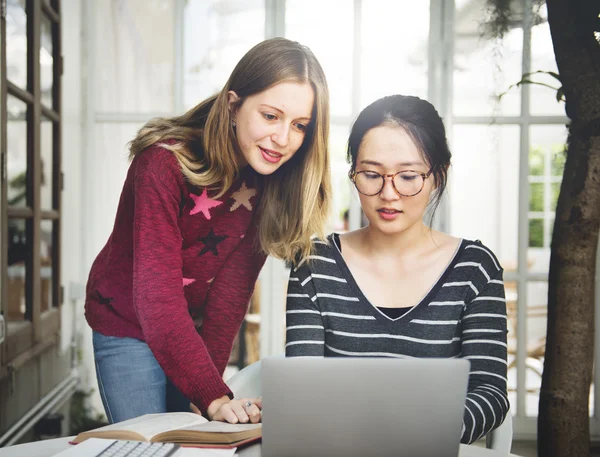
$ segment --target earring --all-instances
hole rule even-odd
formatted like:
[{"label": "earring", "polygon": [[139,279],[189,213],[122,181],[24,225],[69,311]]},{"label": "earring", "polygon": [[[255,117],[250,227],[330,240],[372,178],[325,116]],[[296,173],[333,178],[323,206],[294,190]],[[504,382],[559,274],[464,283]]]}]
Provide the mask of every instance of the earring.
[{"label": "earring", "polygon": [[231,121],[231,125],[234,129],[236,127],[236,123],[235,120],[233,120]]}]

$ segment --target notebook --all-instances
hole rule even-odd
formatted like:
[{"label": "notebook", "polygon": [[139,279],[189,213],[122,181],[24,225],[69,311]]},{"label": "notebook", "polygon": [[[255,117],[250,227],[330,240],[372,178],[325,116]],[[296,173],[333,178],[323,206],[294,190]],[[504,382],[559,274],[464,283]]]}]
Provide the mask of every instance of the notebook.
[{"label": "notebook", "polygon": [[354,457],[377,456],[414,457],[458,457],[460,438],[470,365],[465,359],[328,358],[289,358],[273,357],[262,360],[263,428],[262,457]]}]

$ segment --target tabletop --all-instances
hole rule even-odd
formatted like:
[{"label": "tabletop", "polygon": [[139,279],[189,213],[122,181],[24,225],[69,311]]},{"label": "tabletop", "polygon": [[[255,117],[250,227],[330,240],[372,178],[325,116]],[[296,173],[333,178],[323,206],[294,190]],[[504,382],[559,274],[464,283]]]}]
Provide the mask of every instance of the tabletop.
[{"label": "tabletop", "polygon": [[[74,437],[66,437],[22,444],[8,447],[0,448],[0,457],[49,457],[69,447],[69,442]],[[520,457],[514,454],[505,455],[482,447],[465,445],[461,444],[460,449],[459,457]],[[242,457],[260,457],[261,449],[260,444],[255,444],[239,450],[236,455]]]}]

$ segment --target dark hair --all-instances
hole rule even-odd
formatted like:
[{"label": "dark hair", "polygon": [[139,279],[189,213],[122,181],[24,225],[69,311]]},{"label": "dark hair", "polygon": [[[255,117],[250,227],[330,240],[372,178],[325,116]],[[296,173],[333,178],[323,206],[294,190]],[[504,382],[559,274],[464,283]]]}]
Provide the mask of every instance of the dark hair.
[{"label": "dark hair", "polygon": [[358,152],[364,137],[369,130],[385,124],[396,125],[404,129],[410,136],[415,143],[432,173],[436,187],[435,194],[429,209],[432,222],[435,213],[447,184],[447,171],[450,164],[451,154],[447,141],[443,121],[432,104],[415,96],[391,95],[379,99],[364,108],[353,124],[348,142],[347,155],[348,162],[351,163],[351,171],[355,170]]}]

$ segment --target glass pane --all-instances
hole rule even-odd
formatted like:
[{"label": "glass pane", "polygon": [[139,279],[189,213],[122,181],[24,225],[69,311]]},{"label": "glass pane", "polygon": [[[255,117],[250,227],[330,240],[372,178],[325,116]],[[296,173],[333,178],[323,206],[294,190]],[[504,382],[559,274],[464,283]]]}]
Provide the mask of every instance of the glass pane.
[{"label": "glass pane", "polygon": [[506,271],[516,271],[517,254],[518,211],[519,151],[519,126],[455,125],[452,131],[453,154],[448,187],[448,194],[450,222],[450,231],[453,235],[474,240],[478,239],[494,251]]},{"label": "glass pane", "polygon": [[553,146],[552,151],[551,176],[557,176],[562,177],[564,171],[564,167],[566,159],[566,152],[565,147],[567,146],[559,142]]},{"label": "glass pane", "polygon": [[[326,75],[330,94],[331,112],[332,116],[352,116],[352,92],[353,86],[352,67],[354,9],[354,2],[350,0],[345,0],[333,2],[325,2],[321,0],[286,0],[286,26],[285,33],[287,37],[309,47],[318,59]],[[332,27],[332,21],[335,21],[335,27]]]},{"label": "glass pane", "polygon": [[171,112],[174,107],[173,75],[175,54],[174,45],[174,24],[175,0],[107,0],[94,3],[96,22],[95,52],[96,62],[95,70],[97,82],[96,101],[97,112]]},{"label": "glass pane", "polygon": [[59,304],[54,302],[53,297],[54,282],[53,267],[53,259],[54,255],[53,248],[53,242],[54,222],[50,220],[43,220],[41,223],[41,240],[40,249],[41,271],[40,277],[41,279],[41,312],[47,311],[50,308]]},{"label": "glass pane", "polygon": [[27,205],[26,197],[27,193],[27,132],[26,121],[27,105],[9,94],[7,100],[7,180],[8,188],[7,195],[8,205],[12,206],[23,207]]},{"label": "glass pane", "polygon": [[554,183],[552,184],[551,185],[551,193],[552,191],[551,198],[551,211],[555,211],[556,209],[558,198],[560,191],[560,183]]},{"label": "glass pane", "polygon": [[52,30],[52,22],[44,15],[42,15],[41,22],[41,44],[39,60],[40,60],[40,71],[41,99],[42,103],[48,107],[53,107],[53,99],[52,95],[53,83],[53,53]]},{"label": "glass pane", "polygon": [[[430,2],[421,0],[417,2],[410,0],[370,0],[362,2],[362,29],[360,107],[364,107],[383,96],[394,94],[414,95],[423,98],[427,98],[428,78],[428,47]],[[335,78],[336,85],[341,81]]]},{"label": "glass pane", "polygon": [[[520,91],[517,87],[509,90],[509,86],[520,81],[522,72],[522,47],[523,33],[519,23],[512,23],[509,31],[502,40],[491,40],[483,35],[482,23],[486,20],[486,0],[475,0],[470,2],[457,2],[455,17],[455,47],[453,85],[453,106],[455,116],[464,116],[518,115],[520,111]],[[504,92],[508,92],[498,102],[497,97]]]},{"label": "glass pane", "polygon": [[531,147],[529,154],[529,165],[530,169],[529,172],[530,176],[544,176],[545,159],[545,155],[543,150],[539,147]]},{"label": "glass pane", "polygon": [[544,242],[546,247],[551,247],[551,243],[555,219],[554,217],[547,217],[545,220],[545,230],[544,228],[545,237]]},{"label": "glass pane", "polygon": [[[543,219],[529,219],[529,248],[544,248],[544,223]],[[528,263],[531,262],[531,256],[529,256]]]},{"label": "glass pane", "polygon": [[25,0],[8,0],[6,6],[6,48],[7,74],[8,80],[23,89],[27,90],[27,37],[26,33],[27,19],[25,8]]},{"label": "glass pane", "polygon": [[565,158],[564,150],[567,137],[567,131],[565,125],[532,125],[530,129],[530,182],[536,182],[531,184],[530,211],[535,211],[535,214],[530,215],[529,232],[528,268],[532,271],[545,273],[549,270],[550,248],[555,209],[563,173]]},{"label": "glass pane", "polygon": [[53,131],[54,125],[51,120],[43,116],[42,115],[40,147],[41,145],[41,163],[42,167],[41,186],[41,208],[45,210],[48,209],[53,209],[53,203],[52,199],[53,185]]},{"label": "glass pane", "polygon": [[[558,73],[551,35],[547,18],[547,6],[544,4],[540,7],[539,16],[542,22],[532,28],[531,35],[531,71],[537,72],[537,71]],[[565,115],[565,107],[564,102],[558,102],[556,98],[557,93],[556,88],[560,88],[561,84],[557,79],[548,74],[540,73],[531,76],[531,80],[554,87],[551,88],[535,84],[530,85],[530,112],[534,115]]]},{"label": "glass pane", "polygon": [[526,331],[527,336],[526,353],[526,372],[525,376],[527,393],[526,398],[526,412],[527,416],[537,416],[538,412],[538,407],[539,391],[541,384],[541,377],[543,370],[543,366],[546,338],[547,307],[548,283],[544,281],[536,282],[528,282],[527,289],[527,309],[526,316],[527,320]]},{"label": "glass pane", "polygon": [[28,249],[26,231],[26,221],[22,219],[10,219],[8,222],[8,305],[6,311],[8,321],[18,321],[23,320],[26,309],[26,262]]},{"label": "glass pane", "polygon": [[213,0],[194,0],[186,2],[184,17],[184,106],[187,110],[222,89],[240,58],[253,46],[264,40],[265,20],[265,0],[249,0],[236,2]]},{"label": "glass pane", "polygon": [[348,211],[350,203],[350,186],[352,185],[348,177],[348,173],[350,166],[346,160],[346,149],[349,132],[349,126],[341,125],[332,125],[330,129],[329,147],[331,163],[333,192],[333,202],[332,221],[331,225],[327,231],[341,231],[348,230]]},{"label": "glass pane", "polygon": [[542,212],[544,211],[544,183],[534,183],[530,185],[530,198],[529,211]]}]

